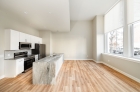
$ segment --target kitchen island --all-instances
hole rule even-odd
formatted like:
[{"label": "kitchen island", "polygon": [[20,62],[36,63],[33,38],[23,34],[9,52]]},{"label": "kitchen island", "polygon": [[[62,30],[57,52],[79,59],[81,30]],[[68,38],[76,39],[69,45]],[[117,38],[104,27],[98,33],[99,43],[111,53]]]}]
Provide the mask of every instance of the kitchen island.
[{"label": "kitchen island", "polygon": [[56,80],[56,78],[64,61],[64,59],[63,54],[57,54],[55,55],[46,57],[33,63],[33,84],[55,84]]}]

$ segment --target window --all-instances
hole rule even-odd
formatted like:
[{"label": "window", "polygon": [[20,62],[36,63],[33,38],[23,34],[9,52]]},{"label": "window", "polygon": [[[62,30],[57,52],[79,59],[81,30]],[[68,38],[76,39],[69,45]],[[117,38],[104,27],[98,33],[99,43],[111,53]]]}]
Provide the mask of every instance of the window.
[{"label": "window", "polygon": [[133,53],[134,51],[133,56],[139,58],[140,58],[140,22],[133,24]]},{"label": "window", "polygon": [[105,25],[104,23],[106,38],[106,44],[105,42],[106,46],[105,49],[107,53],[117,54],[118,55],[122,55],[123,53],[123,34],[124,18],[124,5],[123,0],[121,0],[115,4],[109,11],[109,13],[108,11],[106,15],[105,13],[104,19],[105,23],[104,21]]},{"label": "window", "polygon": [[108,53],[117,54],[123,54],[123,28],[119,28],[119,29],[112,31],[108,32],[107,35],[107,51]]}]

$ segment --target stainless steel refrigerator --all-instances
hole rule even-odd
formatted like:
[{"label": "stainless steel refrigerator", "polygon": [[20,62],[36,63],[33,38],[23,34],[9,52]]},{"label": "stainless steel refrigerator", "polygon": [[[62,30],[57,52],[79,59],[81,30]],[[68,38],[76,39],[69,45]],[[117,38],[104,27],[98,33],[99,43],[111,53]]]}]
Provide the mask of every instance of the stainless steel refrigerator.
[{"label": "stainless steel refrigerator", "polygon": [[46,57],[46,45],[44,44],[35,44],[35,48],[36,49],[32,50],[32,54],[38,54],[38,59],[42,59],[42,58]]}]

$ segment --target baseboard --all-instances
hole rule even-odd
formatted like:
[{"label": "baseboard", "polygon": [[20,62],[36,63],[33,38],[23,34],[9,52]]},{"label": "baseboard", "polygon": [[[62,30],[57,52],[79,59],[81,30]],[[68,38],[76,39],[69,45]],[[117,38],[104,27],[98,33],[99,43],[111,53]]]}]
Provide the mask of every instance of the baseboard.
[{"label": "baseboard", "polygon": [[63,59],[66,60],[92,60],[93,62],[93,59]]},{"label": "baseboard", "polygon": [[6,76],[3,75],[1,77],[0,75],[0,79],[2,79]]},{"label": "baseboard", "polygon": [[131,75],[120,70],[104,62],[100,62],[103,64],[113,69],[126,76],[132,79],[133,80],[134,80],[140,83],[140,79],[137,78]]},{"label": "baseboard", "polygon": [[[0,55],[0,59],[2,59],[3,61],[4,55]],[[3,75],[1,77],[0,75],[0,79],[2,79],[6,76]]]},{"label": "baseboard", "polygon": [[97,61],[93,59],[94,62],[98,63],[102,63],[102,61]]},{"label": "baseboard", "polygon": [[93,61],[97,63],[97,61],[93,59]]}]

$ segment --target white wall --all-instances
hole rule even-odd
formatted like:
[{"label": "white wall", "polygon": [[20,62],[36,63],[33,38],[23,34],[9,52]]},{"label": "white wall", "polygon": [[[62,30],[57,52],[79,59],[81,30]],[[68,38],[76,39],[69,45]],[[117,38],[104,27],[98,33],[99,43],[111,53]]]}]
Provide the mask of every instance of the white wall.
[{"label": "white wall", "polygon": [[140,67],[140,61],[139,59],[135,60],[131,59],[128,58],[132,58],[131,43],[131,37],[130,26],[128,26],[128,22],[130,18],[132,14],[130,14],[129,10],[131,10],[129,6],[128,8],[127,4],[130,4],[127,2],[132,0],[124,0],[124,13],[125,11],[124,16],[124,35],[123,33],[124,42],[123,40],[124,45],[123,56],[121,57],[117,56],[117,55],[115,56],[111,54],[107,55],[109,54],[104,54],[102,55],[102,59],[103,63],[104,63],[109,66],[112,67],[117,70],[121,72],[127,76],[139,82],[140,82],[140,71],[139,73]]},{"label": "white wall", "polygon": [[138,61],[139,60],[134,60],[130,59],[130,60],[126,57],[122,57],[105,54],[102,54],[103,59],[102,57],[104,63],[112,67],[117,69],[118,70],[125,73],[122,73],[129,77],[139,82],[140,82],[140,70],[139,72],[140,68],[140,60]]},{"label": "white wall", "polygon": [[0,55],[0,79],[4,77],[4,61],[3,63],[4,56],[2,55]]},{"label": "white wall", "polygon": [[[36,30],[28,26],[24,25],[25,24],[21,22],[16,16],[12,16],[12,14],[7,13],[0,10],[0,56],[4,54],[4,49],[5,45],[4,47],[5,40],[4,37],[5,33],[5,29],[12,29],[26,33],[37,36],[39,36],[39,31]],[[4,72],[4,63],[3,59],[4,58],[0,59],[0,77],[3,76]]]},{"label": "white wall", "polygon": [[96,23],[97,19],[95,17],[93,20],[93,59],[94,61],[97,60],[97,56],[96,58],[97,54],[96,56],[97,51],[97,47],[96,42],[97,42],[96,37],[96,25],[97,21]]},{"label": "white wall", "polygon": [[97,27],[97,61],[101,62],[100,61],[102,60],[101,53],[105,52],[104,51],[104,16],[102,15],[98,15],[97,17],[96,15],[97,21],[97,25],[96,23]]},{"label": "white wall", "polygon": [[58,32],[52,33],[52,39],[53,53],[64,53],[64,58],[68,60],[69,59],[71,60],[80,59],[78,60],[83,59],[92,59],[93,57],[93,51],[92,53],[93,45],[93,40],[92,25],[92,21],[71,21],[71,31],[67,33],[60,33]]},{"label": "white wall", "polygon": [[51,55],[52,53],[52,32],[50,31],[40,31],[40,36],[42,39],[42,43],[45,44],[46,44],[46,55]]},{"label": "white wall", "polygon": [[104,52],[104,17],[101,15],[97,15],[93,20],[93,59],[95,62],[99,62],[102,60],[101,57],[102,59],[101,54],[102,53]]}]

